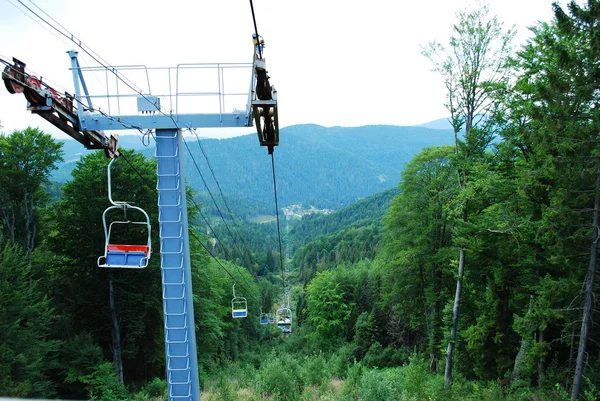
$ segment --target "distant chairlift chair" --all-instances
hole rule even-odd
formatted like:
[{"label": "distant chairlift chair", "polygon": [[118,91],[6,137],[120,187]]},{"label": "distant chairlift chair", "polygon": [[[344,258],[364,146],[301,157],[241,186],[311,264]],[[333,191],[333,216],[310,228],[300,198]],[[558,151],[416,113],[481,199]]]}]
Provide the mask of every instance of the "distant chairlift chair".
[{"label": "distant chairlift chair", "polygon": [[278,327],[282,330],[283,333],[288,334],[292,332],[292,312],[290,308],[285,307],[277,310],[276,315],[276,319]]},{"label": "distant chairlift chair", "polygon": [[232,306],[232,318],[246,318],[248,313],[247,310],[247,302],[246,298],[242,297],[236,297],[235,292],[235,282],[233,288],[233,298],[231,302]]}]

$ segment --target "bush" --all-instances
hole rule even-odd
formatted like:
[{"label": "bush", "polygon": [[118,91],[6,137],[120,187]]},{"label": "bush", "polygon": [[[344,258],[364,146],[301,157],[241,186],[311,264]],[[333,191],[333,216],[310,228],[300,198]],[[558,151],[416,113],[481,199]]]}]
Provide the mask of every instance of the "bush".
[{"label": "bush", "polygon": [[306,386],[320,385],[331,379],[331,374],[328,369],[327,363],[324,357],[320,354],[317,355],[305,357],[300,370],[302,383]]},{"label": "bush", "polygon": [[347,369],[347,377],[342,386],[342,392],[341,390],[343,400],[358,400],[359,394],[358,395],[359,386],[362,376],[365,370],[363,365],[360,363],[355,363]]},{"label": "bush", "polygon": [[358,392],[359,398],[362,401],[382,401],[397,400],[399,397],[399,379],[395,369],[388,369],[384,370],[370,370],[364,373],[360,381]]},{"label": "bush", "polygon": [[365,366],[376,368],[383,368],[396,366],[400,366],[403,361],[403,349],[397,350],[391,347],[386,347],[384,350],[379,342],[374,342],[371,346],[364,357],[362,361]]},{"label": "bush", "polygon": [[288,354],[285,354],[275,357],[264,363],[259,372],[257,387],[260,392],[278,396],[282,400],[293,400],[297,399],[298,385],[298,377],[299,368],[298,364],[294,358]]},{"label": "bush", "polygon": [[145,386],[144,391],[148,396],[150,398],[155,399],[159,397],[163,397],[160,399],[166,399],[167,385],[166,381],[162,380],[158,378],[155,378]]},{"label": "bush", "polygon": [[333,354],[331,356],[328,361],[328,370],[331,374],[332,377],[345,378],[347,374],[349,367],[353,365],[356,361],[354,357],[356,346],[350,343],[345,345],[341,347]]},{"label": "bush", "polygon": [[114,371],[113,364],[108,361],[97,366],[93,373],[80,377],[79,381],[87,385],[87,389],[91,400],[108,401],[124,401],[130,398],[130,394],[122,383],[117,378]]}]

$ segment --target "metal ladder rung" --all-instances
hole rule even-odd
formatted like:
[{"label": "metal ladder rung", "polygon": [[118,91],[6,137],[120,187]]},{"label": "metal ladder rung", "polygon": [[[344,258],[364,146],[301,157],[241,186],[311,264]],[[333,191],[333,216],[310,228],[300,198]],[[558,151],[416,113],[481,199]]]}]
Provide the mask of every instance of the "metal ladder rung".
[{"label": "metal ladder rung", "polygon": [[163,247],[162,237],[161,240],[161,254],[169,255],[172,254],[179,254],[183,253],[183,243],[181,240],[179,246],[179,250],[175,251],[165,251],[162,249]]},{"label": "metal ladder rung", "polygon": [[170,236],[162,235],[162,233],[159,233],[159,238],[162,239],[179,239],[182,237],[183,229],[182,224],[179,224],[179,234],[176,236]]},{"label": "metal ladder rung", "polygon": [[[154,158],[159,159],[164,159],[171,158],[173,159],[178,157],[179,155],[179,149],[178,145],[175,149],[175,153],[171,155],[157,155],[157,151],[156,149],[160,146],[156,146],[156,148],[154,154]],[[172,139],[170,138],[159,138],[162,139]],[[156,136],[156,140],[159,140],[158,136],[157,138]]]},{"label": "metal ladder rung", "polygon": [[180,210],[178,210],[178,219],[176,220],[162,220],[160,210],[159,213],[159,223],[181,223],[182,221],[182,211]]},{"label": "metal ladder rung", "polygon": [[161,207],[180,207],[181,205],[181,197],[178,192],[177,203],[173,204],[163,204],[162,205],[160,196],[159,195],[158,202],[158,206]]}]

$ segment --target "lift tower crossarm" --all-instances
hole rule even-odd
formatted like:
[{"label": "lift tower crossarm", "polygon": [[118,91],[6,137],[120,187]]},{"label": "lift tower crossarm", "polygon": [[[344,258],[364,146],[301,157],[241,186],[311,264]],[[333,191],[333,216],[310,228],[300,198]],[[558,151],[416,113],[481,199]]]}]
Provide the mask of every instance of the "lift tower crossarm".
[{"label": "lift tower crossarm", "polygon": [[[75,106],[73,96],[68,93],[61,94],[40,79],[25,72],[26,64],[13,57],[13,64],[3,61],[7,65],[2,73],[2,79],[7,90],[10,94],[23,93],[28,102],[27,109],[33,113],[40,116],[82,144],[88,149],[104,149],[106,156],[112,158],[119,156],[117,135],[106,136],[101,130],[86,130],[82,128],[81,117],[83,106]],[[76,93],[80,90],[76,86]]]}]

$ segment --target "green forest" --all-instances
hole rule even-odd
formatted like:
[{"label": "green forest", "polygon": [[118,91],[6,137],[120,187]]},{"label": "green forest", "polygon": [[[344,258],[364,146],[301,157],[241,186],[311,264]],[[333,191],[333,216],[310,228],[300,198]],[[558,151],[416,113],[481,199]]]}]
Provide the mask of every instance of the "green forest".
[{"label": "green forest", "polygon": [[[423,44],[422,51],[447,88],[446,104],[454,134],[453,144],[425,147],[403,167],[399,186],[370,196],[328,215],[312,215],[287,225],[282,214],[281,247],[275,223],[257,224],[231,214],[225,200],[213,209],[212,198],[187,187],[197,354],[203,400],[375,401],[466,400],[600,400],[600,313],[596,273],[600,225],[600,0],[588,0],[583,6],[574,1],[564,8],[554,4],[554,19],[532,26],[532,36],[522,48],[512,48],[514,33],[484,7],[457,12],[455,26],[446,42]],[[146,269],[101,269],[96,264],[106,245],[101,215],[108,206],[108,161],[103,152],[90,152],[76,162],[68,181],[60,185],[50,179],[64,158],[63,144],[36,127],[0,134],[0,397],[125,401],[168,400],[158,234],[152,236],[153,257]],[[157,233],[156,162],[133,150],[125,150],[112,169],[112,197],[134,201],[148,213]],[[292,334],[259,322],[260,312],[272,312],[282,304],[283,287],[288,287],[294,317]],[[273,192],[262,192],[259,207],[240,194],[229,201],[246,216],[265,213]],[[232,319],[232,283],[248,301],[248,318]],[[337,167],[320,175],[334,181],[345,170]],[[340,202],[339,197],[320,200],[323,205]],[[318,148],[310,157],[311,163],[319,161]]]}]

